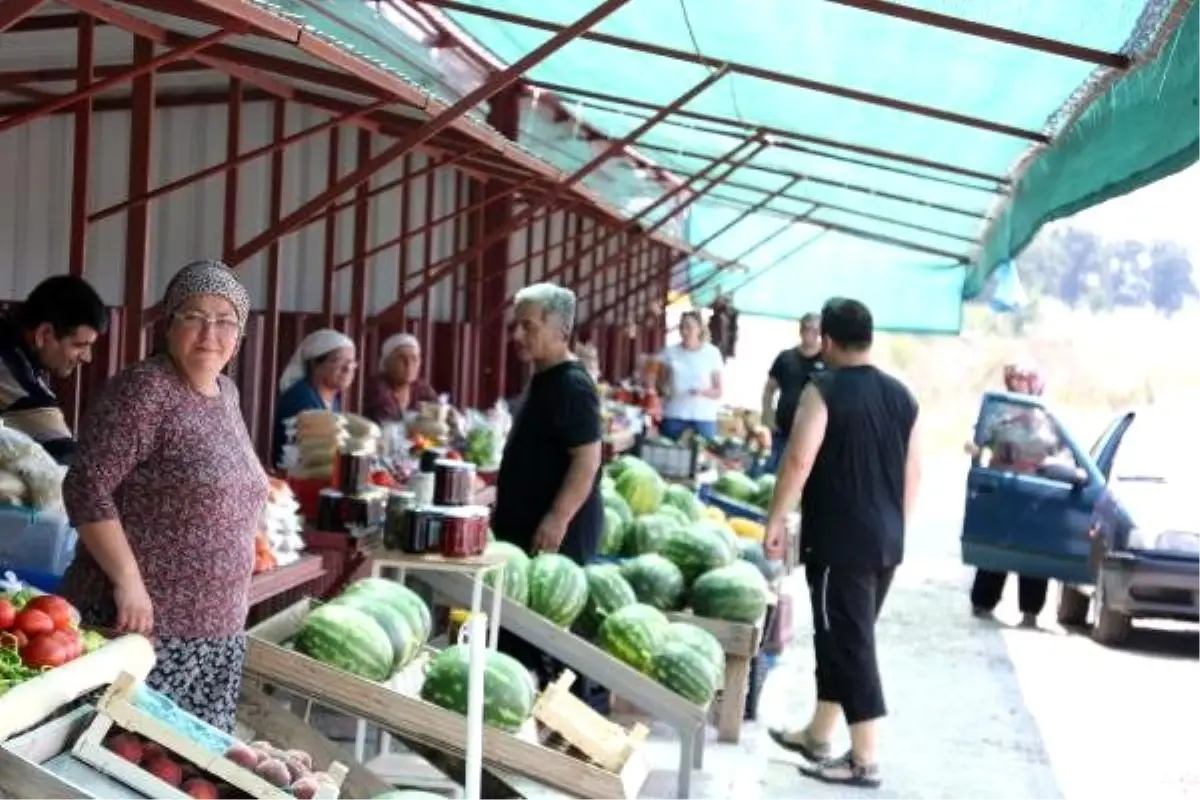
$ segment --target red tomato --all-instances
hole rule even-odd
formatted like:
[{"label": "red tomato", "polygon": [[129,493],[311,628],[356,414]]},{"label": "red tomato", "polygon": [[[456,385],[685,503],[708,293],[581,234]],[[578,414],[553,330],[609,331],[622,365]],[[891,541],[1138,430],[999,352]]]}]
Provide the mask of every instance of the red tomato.
[{"label": "red tomato", "polygon": [[53,633],[34,636],[21,650],[21,656],[24,663],[31,668],[52,668],[60,666],[68,661],[67,650],[57,636]]},{"label": "red tomato", "polygon": [[56,630],[50,635],[54,637],[62,644],[67,655],[67,661],[71,661],[79,657],[83,651],[83,643],[81,635],[77,632],[73,630]]},{"label": "red tomato", "polygon": [[24,633],[31,638],[40,634],[52,632],[55,628],[55,623],[51,616],[42,611],[35,609],[26,609],[15,615],[14,628]]},{"label": "red tomato", "polygon": [[36,610],[47,614],[53,621],[56,629],[67,629],[75,627],[78,621],[78,614],[72,605],[64,599],[55,595],[40,595],[31,599],[22,610]]},{"label": "red tomato", "polygon": [[15,646],[18,651],[28,643],[28,636],[22,631],[18,629],[14,629],[6,634],[15,640]]},{"label": "red tomato", "polygon": [[16,610],[8,599],[4,598],[0,598],[0,631],[5,631],[11,628],[15,620],[16,614]]}]

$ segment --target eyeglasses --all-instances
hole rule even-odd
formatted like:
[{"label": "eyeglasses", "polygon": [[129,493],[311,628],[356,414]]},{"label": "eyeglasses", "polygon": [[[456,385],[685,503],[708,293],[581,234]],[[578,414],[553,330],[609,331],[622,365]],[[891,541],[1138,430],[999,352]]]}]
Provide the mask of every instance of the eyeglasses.
[{"label": "eyeglasses", "polygon": [[228,316],[211,316],[199,311],[176,312],[175,317],[184,328],[190,331],[198,332],[212,326],[220,338],[235,338],[240,332],[241,326],[239,321],[236,317]]}]

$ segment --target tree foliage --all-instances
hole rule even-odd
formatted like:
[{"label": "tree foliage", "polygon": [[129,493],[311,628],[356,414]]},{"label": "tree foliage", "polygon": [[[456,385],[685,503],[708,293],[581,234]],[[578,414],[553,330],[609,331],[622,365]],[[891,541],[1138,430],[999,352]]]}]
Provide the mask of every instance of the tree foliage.
[{"label": "tree foliage", "polygon": [[1149,244],[1134,240],[1106,241],[1096,233],[1068,226],[1049,228],[1031,244],[1018,260],[1019,276],[1033,303],[1040,297],[1054,297],[1071,307],[1097,311],[1109,309],[1152,307],[1164,314],[1171,315],[1181,310],[1189,301],[1200,298],[1196,277],[1187,250],[1175,242],[1157,241]]}]

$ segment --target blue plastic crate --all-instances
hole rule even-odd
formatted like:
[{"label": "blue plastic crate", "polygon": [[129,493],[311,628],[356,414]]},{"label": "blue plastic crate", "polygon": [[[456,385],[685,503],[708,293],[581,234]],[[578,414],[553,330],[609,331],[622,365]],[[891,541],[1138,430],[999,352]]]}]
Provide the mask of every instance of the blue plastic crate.
[{"label": "blue plastic crate", "polygon": [[61,584],[63,576],[44,573],[9,569],[4,571],[10,572],[21,582],[41,592],[48,594],[56,594]]},{"label": "blue plastic crate", "polygon": [[707,505],[718,508],[729,517],[741,518],[765,524],[767,520],[767,516],[765,512],[757,507],[746,504],[727,497],[713,491],[710,485],[702,485],[699,490],[698,495],[700,500]]}]

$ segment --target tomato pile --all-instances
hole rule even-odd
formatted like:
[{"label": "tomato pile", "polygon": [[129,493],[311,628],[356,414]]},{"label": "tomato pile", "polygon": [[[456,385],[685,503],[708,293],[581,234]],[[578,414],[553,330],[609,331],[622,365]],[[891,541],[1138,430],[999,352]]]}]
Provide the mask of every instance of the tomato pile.
[{"label": "tomato pile", "polygon": [[34,677],[43,671],[63,665],[98,647],[105,640],[96,633],[80,631],[79,614],[69,602],[59,596],[22,591],[12,595],[0,595],[0,694],[16,684]]}]

